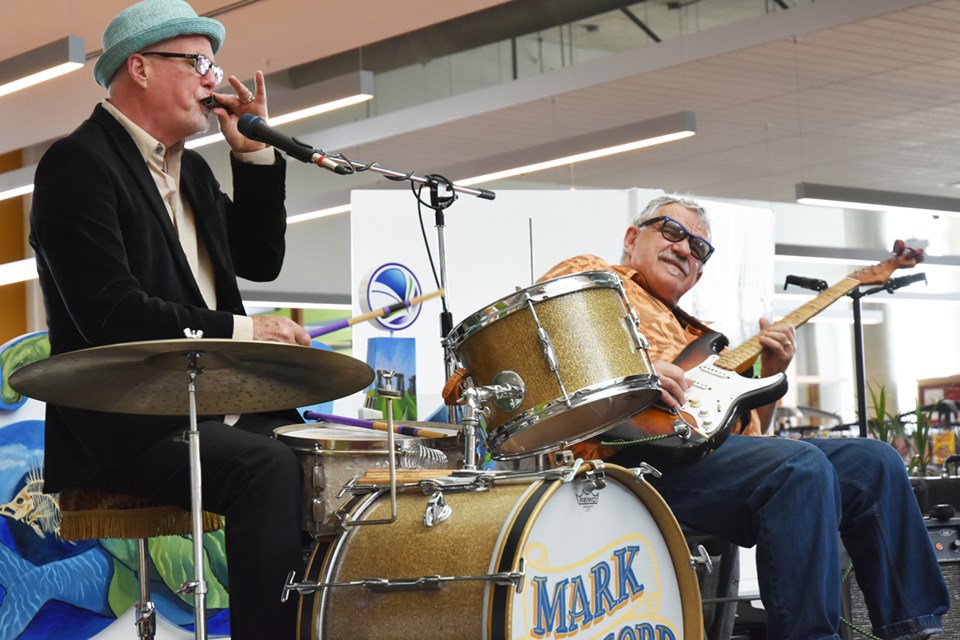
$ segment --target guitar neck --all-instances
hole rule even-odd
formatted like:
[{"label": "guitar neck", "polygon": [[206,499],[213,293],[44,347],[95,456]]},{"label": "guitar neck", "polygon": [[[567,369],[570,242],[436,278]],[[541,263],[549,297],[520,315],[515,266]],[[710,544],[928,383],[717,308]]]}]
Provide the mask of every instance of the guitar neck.
[{"label": "guitar neck", "polygon": [[[781,322],[791,324],[794,328],[799,327],[854,289],[862,283],[854,278],[848,277],[820,293],[820,294],[783,318]],[[761,334],[757,334],[736,348],[728,351],[715,361],[713,365],[726,370],[741,371],[745,369],[756,360],[762,349],[759,339]]]}]

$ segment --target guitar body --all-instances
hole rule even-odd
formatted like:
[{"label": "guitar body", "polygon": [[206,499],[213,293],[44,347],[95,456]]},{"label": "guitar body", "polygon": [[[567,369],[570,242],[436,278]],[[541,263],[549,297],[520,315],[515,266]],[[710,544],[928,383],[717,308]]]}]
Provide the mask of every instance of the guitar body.
[{"label": "guitar body", "polygon": [[701,458],[720,445],[742,412],[773,402],[783,396],[787,389],[787,379],[783,373],[760,379],[746,378],[735,371],[727,370],[714,365],[720,356],[713,354],[690,369],[686,369],[686,377],[692,382],[686,393],[685,403],[676,412],[659,403],[634,416],[628,421],[605,433],[602,437],[605,442],[618,437],[627,440],[637,440],[660,435],[672,436],[646,444],[685,458]]}]

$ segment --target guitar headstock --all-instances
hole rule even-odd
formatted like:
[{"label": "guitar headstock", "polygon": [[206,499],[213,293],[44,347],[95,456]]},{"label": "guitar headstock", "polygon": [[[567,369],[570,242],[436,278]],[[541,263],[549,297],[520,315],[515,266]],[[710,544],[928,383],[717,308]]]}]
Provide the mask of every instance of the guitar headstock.
[{"label": "guitar headstock", "polygon": [[892,257],[878,264],[863,269],[849,276],[863,284],[885,284],[895,270],[900,269],[911,268],[924,261],[925,257],[923,249],[908,248],[902,240],[897,240],[894,244]]}]

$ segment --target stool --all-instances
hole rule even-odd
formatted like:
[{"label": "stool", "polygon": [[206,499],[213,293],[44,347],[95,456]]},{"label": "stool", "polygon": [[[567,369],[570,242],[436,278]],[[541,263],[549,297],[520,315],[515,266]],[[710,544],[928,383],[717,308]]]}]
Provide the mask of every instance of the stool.
[{"label": "stool", "polygon": [[[109,538],[116,539],[136,539],[139,581],[139,595],[136,612],[136,621],[139,637],[153,640],[156,632],[156,614],[154,605],[150,598],[149,573],[146,542],[148,538],[166,535],[183,535],[192,533],[191,515],[189,511],[154,499],[82,488],[73,488],[62,491],[59,496],[61,516],[59,537],[64,540],[79,540]],[[204,511],[202,516],[204,533],[222,528],[223,522],[219,515]]]}]

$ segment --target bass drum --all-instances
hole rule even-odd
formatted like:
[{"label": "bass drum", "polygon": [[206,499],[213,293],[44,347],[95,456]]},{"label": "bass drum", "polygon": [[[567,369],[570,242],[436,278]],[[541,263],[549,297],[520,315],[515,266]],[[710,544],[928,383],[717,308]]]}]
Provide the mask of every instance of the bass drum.
[{"label": "bass drum", "polygon": [[[572,480],[501,481],[487,491],[443,492],[450,517],[430,527],[424,524],[430,498],[418,490],[398,491],[398,517],[394,523],[351,527],[338,537],[316,540],[305,579],[327,585],[300,597],[300,640],[358,638],[409,640],[564,638],[603,640],[699,638],[703,629],[698,583],[680,527],[657,492],[627,469],[607,464],[604,487],[583,470]],[[390,518],[390,493],[383,491],[354,498],[351,515],[360,520]],[[491,581],[491,574],[523,572],[516,584]]]}]

